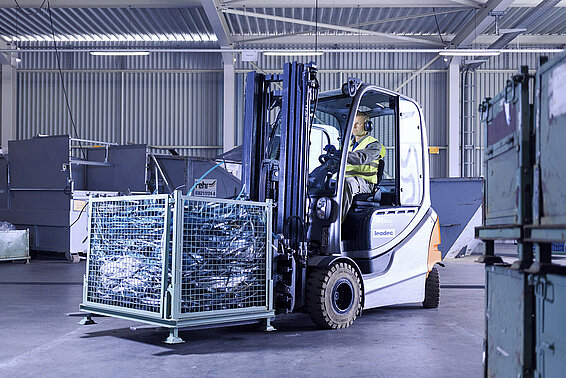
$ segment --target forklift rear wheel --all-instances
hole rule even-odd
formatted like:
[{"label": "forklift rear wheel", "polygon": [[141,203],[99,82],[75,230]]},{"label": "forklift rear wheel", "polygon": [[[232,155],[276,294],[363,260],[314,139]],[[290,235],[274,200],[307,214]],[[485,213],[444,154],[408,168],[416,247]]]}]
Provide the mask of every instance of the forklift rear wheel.
[{"label": "forklift rear wheel", "polygon": [[425,284],[425,298],[422,304],[424,308],[437,308],[439,304],[440,292],[439,274],[437,268],[433,268],[426,279]]},{"label": "forklift rear wheel", "polygon": [[352,324],[361,310],[361,284],[359,276],[353,267],[346,263],[339,263],[325,268],[313,270],[309,276],[306,293],[307,309],[313,321],[322,328],[333,329],[346,328]]}]

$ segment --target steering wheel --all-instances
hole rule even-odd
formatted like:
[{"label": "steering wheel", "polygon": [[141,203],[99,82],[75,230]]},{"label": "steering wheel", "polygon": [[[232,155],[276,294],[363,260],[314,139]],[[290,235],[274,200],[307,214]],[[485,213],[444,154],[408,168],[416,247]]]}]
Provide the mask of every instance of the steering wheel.
[{"label": "steering wheel", "polygon": [[329,144],[324,147],[324,149],[326,153],[319,156],[318,159],[321,165],[325,164],[327,161],[331,160],[335,160],[335,161],[340,159],[339,152],[334,146]]}]

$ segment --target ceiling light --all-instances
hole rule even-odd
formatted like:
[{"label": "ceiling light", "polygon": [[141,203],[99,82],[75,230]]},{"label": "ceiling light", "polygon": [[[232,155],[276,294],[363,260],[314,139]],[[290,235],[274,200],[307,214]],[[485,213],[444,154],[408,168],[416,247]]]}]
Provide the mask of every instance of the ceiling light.
[{"label": "ceiling light", "polygon": [[306,50],[294,51],[288,50],[290,51],[269,51],[263,52],[264,55],[269,56],[319,56],[323,55],[323,51],[310,51]]},{"label": "ceiling light", "polygon": [[551,48],[543,49],[545,48],[534,49],[523,48],[519,49],[511,49],[501,50],[503,54],[504,53],[560,53],[564,51],[564,49]]},{"label": "ceiling light", "polygon": [[480,64],[483,63],[487,62],[489,60],[486,58],[484,59],[473,59],[465,60],[464,63],[466,65],[468,65],[480,63]]},{"label": "ceiling light", "polygon": [[91,56],[92,55],[99,56],[144,56],[149,55],[149,51],[90,51]]},{"label": "ceiling light", "polygon": [[504,34],[515,33],[519,33],[527,31],[527,29],[525,28],[510,28],[508,29],[499,29],[499,33]]},{"label": "ceiling light", "polygon": [[501,54],[501,50],[490,50],[482,49],[484,50],[478,49],[475,50],[471,49],[468,50],[464,49],[448,49],[439,52],[439,55],[444,56],[497,56]]}]

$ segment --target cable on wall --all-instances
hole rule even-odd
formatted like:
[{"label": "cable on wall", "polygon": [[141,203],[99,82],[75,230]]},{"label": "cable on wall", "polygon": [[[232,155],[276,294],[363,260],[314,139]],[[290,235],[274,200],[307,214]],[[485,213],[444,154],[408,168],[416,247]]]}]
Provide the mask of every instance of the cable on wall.
[{"label": "cable on wall", "polygon": [[436,13],[434,6],[432,9],[434,14],[434,17],[438,33],[439,36],[442,43],[445,44],[446,44],[444,40],[443,39],[439,25]]},{"label": "cable on wall", "polygon": [[17,0],[14,0],[14,2],[16,6],[24,15],[29,16],[34,16],[38,14],[41,10],[45,4],[47,0],[43,0],[43,1],[38,9],[34,12],[29,12],[20,6]]},{"label": "cable on wall", "polygon": [[[62,70],[61,68],[60,55],[58,51],[55,35],[53,23],[53,19],[49,0],[47,2],[47,7],[50,26],[56,58],[59,75],[60,81],[64,95],[66,106],[71,122],[76,138],[79,138],[79,136],[76,125],[70,105],[69,101],[68,94],[64,81]],[[81,142],[78,143],[84,159],[86,158],[86,154],[82,146]]]}]

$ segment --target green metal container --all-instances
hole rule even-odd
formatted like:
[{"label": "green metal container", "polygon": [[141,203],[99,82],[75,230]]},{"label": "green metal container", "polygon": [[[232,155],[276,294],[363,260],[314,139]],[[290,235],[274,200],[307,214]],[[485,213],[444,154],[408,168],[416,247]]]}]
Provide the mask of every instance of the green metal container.
[{"label": "green metal container", "polygon": [[484,192],[484,226],[524,224],[531,222],[532,175],[531,108],[529,101],[530,96],[528,66],[523,66],[520,72],[507,82],[504,90],[492,99],[486,99],[481,107],[484,126]]},{"label": "green metal container", "polygon": [[533,330],[534,324],[531,315],[534,308],[534,300],[532,287],[528,283],[528,275],[523,272],[499,266],[486,266],[486,313],[485,364],[485,377],[519,377],[532,376],[534,357],[534,337]]},{"label": "green metal container", "polygon": [[566,370],[566,329],[565,320],[566,298],[566,276],[553,274],[547,274],[545,275],[538,275],[531,277],[535,287],[536,309],[536,377],[564,377]]}]

